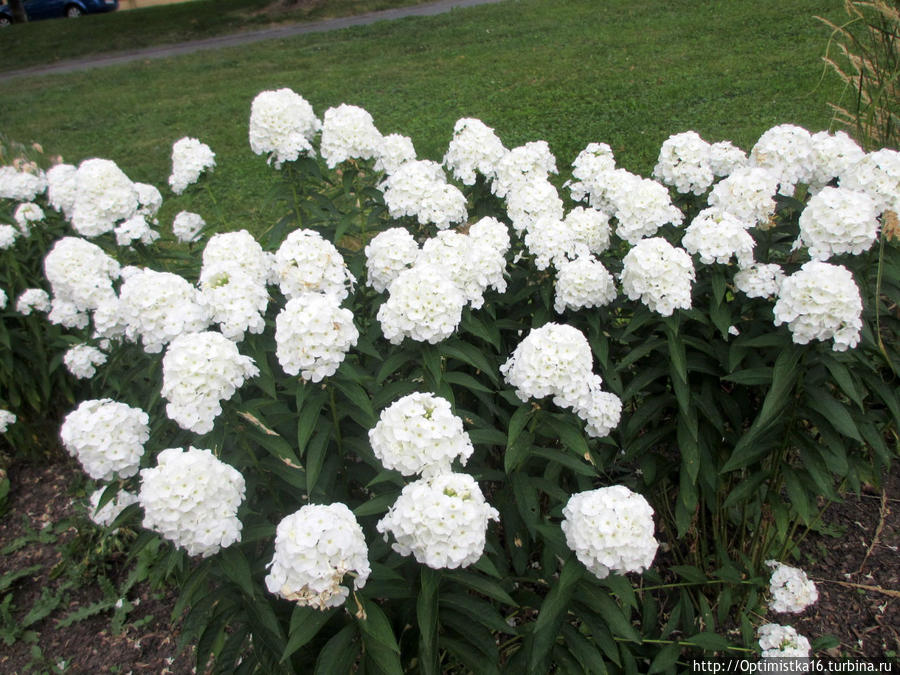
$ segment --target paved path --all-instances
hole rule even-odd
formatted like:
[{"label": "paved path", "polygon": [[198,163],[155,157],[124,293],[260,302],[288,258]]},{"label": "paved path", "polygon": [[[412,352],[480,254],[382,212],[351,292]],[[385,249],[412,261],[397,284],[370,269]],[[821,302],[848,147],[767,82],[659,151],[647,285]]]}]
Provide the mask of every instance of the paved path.
[{"label": "paved path", "polygon": [[499,2],[501,0],[438,0],[432,3],[402,7],[340,18],[245,32],[186,42],[69,60],[50,65],[37,66],[0,73],[0,82],[20,77],[64,73],[126,63],[133,61],[168,57],[192,53],[197,51],[242,45],[265,40],[286,38],[297,35],[336,30],[353,26],[366,25],[382,21],[414,16],[431,16],[447,12],[452,9]]}]

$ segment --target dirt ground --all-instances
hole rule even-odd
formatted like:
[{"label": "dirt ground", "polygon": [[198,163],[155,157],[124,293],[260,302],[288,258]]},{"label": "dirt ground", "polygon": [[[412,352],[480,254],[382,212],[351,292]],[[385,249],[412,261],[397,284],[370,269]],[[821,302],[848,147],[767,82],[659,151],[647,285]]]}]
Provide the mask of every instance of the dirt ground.
[{"label": "dirt ground", "polygon": [[[792,625],[812,641],[824,635],[833,635],[841,644],[830,651],[831,655],[881,657],[900,654],[900,467],[896,467],[881,490],[871,489],[859,497],[852,495],[828,508],[824,521],[844,534],[838,538],[810,535],[800,546],[806,559],[798,562],[817,584],[820,600],[801,615],[769,616],[771,620]],[[172,590],[162,592],[141,584],[130,591],[127,600],[136,605],[118,635],[111,628],[111,609],[64,627],[56,626],[63,617],[102,598],[98,587],[87,585],[70,589],[63,594],[66,602],[32,625],[30,639],[18,639],[12,646],[0,645],[0,673],[145,673],[181,675],[192,672],[190,653],[177,651],[178,630],[168,620],[176,597]],[[0,592],[3,575],[16,570],[35,568],[34,572],[12,582],[12,617],[19,621],[43,594],[52,594],[64,582],[57,566],[61,561],[60,546],[75,535],[66,523],[80,507],[70,494],[80,468],[72,460],[46,464],[21,464],[10,466],[11,487],[8,512],[0,519],[0,552],[25,537],[30,542],[14,551],[0,554]],[[50,532],[54,541],[40,542],[39,532]],[[0,603],[0,627],[3,623],[3,607]]]}]

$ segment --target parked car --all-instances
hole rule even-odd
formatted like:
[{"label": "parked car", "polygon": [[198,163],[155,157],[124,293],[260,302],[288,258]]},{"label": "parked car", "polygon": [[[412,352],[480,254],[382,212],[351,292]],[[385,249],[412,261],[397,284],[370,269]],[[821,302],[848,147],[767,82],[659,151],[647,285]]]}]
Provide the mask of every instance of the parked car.
[{"label": "parked car", "polygon": [[[76,18],[86,14],[109,12],[117,9],[119,5],[119,0],[24,0],[24,6],[29,21],[61,17]],[[9,5],[5,3],[0,5],[0,27],[10,26],[12,20],[12,14]]]}]

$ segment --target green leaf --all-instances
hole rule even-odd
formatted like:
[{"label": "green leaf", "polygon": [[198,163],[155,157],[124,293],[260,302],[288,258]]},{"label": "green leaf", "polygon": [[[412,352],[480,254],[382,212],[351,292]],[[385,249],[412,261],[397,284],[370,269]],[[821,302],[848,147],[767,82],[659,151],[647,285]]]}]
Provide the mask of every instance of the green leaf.
[{"label": "green leaf", "polygon": [[585,570],[575,558],[570,558],[563,567],[558,579],[547,594],[542,604],[531,635],[530,651],[528,656],[529,672],[545,672],[545,661],[555,643],[558,632],[566,616],[579,581]]},{"label": "green leaf", "polygon": [[507,435],[507,450],[513,445],[527,424],[533,412],[533,407],[527,404],[521,406],[514,412],[509,421]]},{"label": "green leaf", "polygon": [[339,673],[350,673],[359,654],[359,644],[354,645],[357,634],[356,624],[349,624],[327,641],[320,652],[315,665],[314,675],[335,675]]},{"label": "green leaf", "polygon": [[421,590],[416,603],[417,620],[420,634],[420,665],[423,672],[427,675],[440,673],[438,646],[438,588],[440,584],[440,572],[421,565],[420,570],[420,584]]},{"label": "green leaf", "polygon": [[237,585],[248,597],[254,597],[254,587],[250,565],[246,557],[240,547],[233,545],[223,550],[219,557],[219,561],[222,569],[227,578]]},{"label": "green leaf", "polygon": [[323,611],[307,606],[296,605],[293,610],[287,644],[281,659],[282,663],[299,649],[305,645],[316,636],[321,629],[336,612],[336,608]]},{"label": "green leaf", "polygon": [[723,508],[727,510],[732,507],[744,505],[748,500],[770,476],[771,471],[761,469],[751,472],[745,476],[730,490],[723,504]]},{"label": "green leaf", "polygon": [[695,566],[685,565],[675,565],[670,568],[683,579],[688,582],[693,583],[705,584],[709,581],[705,573]]},{"label": "green leaf", "polygon": [[476,317],[471,311],[463,312],[462,319],[460,325],[460,329],[482,339],[493,347],[498,353],[500,350],[500,335],[495,326],[489,326]]},{"label": "green leaf", "polygon": [[443,377],[444,381],[461,386],[469,390],[493,394],[495,390],[485,386],[472,376],[458,371],[450,371],[444,373]]},{"label": "green leaf", "polygon": [[402,675],[402,668],[399,657],[400,649],[389,621],[383,610],[372,600],[362,598],[362,604],[367,618],[357,619],[366,652],[383,672],[389,675]]},{"label": "green leaf", "polygon": [[308,446],[306,460],[307,460],[306,469],[307,494],[312,494],[319,477],[329,445],[331,430],[330,428],[324,428],[318,432]]},{"label": "green leaf", "polygon": [[767,385],[772,381],[773,373],[773,368],[769,367],[756,367],[742,370],[721,377],[721,379],[738,384],[748,386],[763,386]]},{"label": "green leaf", "polygon": [[391,491],[383,494],[372,497],[352,510],[356,517],[361,517],[385,513],[396,500],[400,492]]},{"label": "green leaf", "polygon": [[301,410],[299,412],[297,423],[297,446],[299,455],[302,457],[306,451],[306,447],[316,430],[323,407],[326,404],[327,396],[326,392],[319,390],[314,394],[306,396],[303,401]]},{"label": "green leaf", "polygon": [[832,397],[823,389],[815,387],[809,387],[806,392],[809,406],[824,416],[834,427],[838,432],[847,437],[862,443],[863,440],[852,417],[845,406]]},{"label": "green leaf", "polygon": [[823,357],[823,362],[834,380],[843,393],[854,402],[861,411],[865,409],[863,402],[850,371],[844,364],[840,362],[830,353],[826,353]]},{"label": "green leaf", "polygon": [[629,641],[640,643],[642,638],[630,621],[630,611],[620,608],[607,592],[587,582],[583,582],[579,585],[577,597],[577,601],[583,604],[598,615],[605,623],[614,635]]},{"label": "green leaf", "polygon": [[343,381],[335,379],[334,382],[336,386],[341,392],[363,415],[364,419],[370,427],[374,426],[377,421],[370,398],[364,389],[358,383],[345,380]]},{"label": "green leaf", "polygon": [[647,670],[648,675],[664,672],[674,667],[681,653],[681,646],[676,643],[667,645],[660,650],[654,658],[650,665],[648,672]]},{"label": "green leaf", "polygon": [[481,594],[511,606],[517,607],[518,605],[512,597],[496,582],[490,579],[485,578],[471,572],[460,570],[454,570],[447,573],[447,577]]},{"label": "green leaf", "polygon": [[723,651],[727,649],[729,645],[728,641],[725,637],[713,632],[705,631],[694,635],[686,640],[686,642],[695,644],[705,650],[710,651]]},{"label": "green leaf", "polygon": [[445,342],[438,345],[439,352],[447,358],[454,358],[464,362],[487,375],[495,385],[499,386],[498,371],[490,362],[481,350],[471,344],[459,341],[456,341],[451,343]]},{"label": "green leaf", "polygon": [[608,672],[603,658],[595,645],[588,641],[586,637],[576,630],[569,624],[564,624],[562,627],[563,636],[570,651],[578,661],[585,672],[594,675],[601,675]]},{"label": "green leaf", "polygon": [[584,457],[589,455],[589,449],[582,430],[564,418],[551,415],[545,415],[540,418],[554,433],[563,445],[580,457]]}]

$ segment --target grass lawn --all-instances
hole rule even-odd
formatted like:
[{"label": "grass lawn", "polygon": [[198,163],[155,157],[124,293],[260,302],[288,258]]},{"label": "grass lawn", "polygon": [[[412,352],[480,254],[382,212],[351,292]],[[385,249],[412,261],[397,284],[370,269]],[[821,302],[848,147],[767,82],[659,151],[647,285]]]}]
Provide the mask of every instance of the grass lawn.
[{"label": "grass lawn", "polygon": [[[133,180],[157,184],[167,199],[160,221],[165,225],[179,209],[196,210],[215,223],[216,213],[205,191],[176,198],[167,188],[172,142],[185,135],[199,137],[217,152],[218,167],[208,181],[223,213],[219,227],[260,229],[275,221],[283,209],[271,199],[272,170],[248,148],[247,125],[251,100],[262,90],[290,87],[307,98],[319,114],[343,102],[366,107],[383,133],[399,132],[412,137],[420,157],[440,160],[459,117],[476,117],[493,127],[508,148],[540,138],[549,142],[563,175],[579,151],[592,140],[610,143],[622,167],[649,176],[662,142],[672,133],[694,129],[710,142],[728,139],[748,150],[764,130],[779,123],[796,123],[815,131],[829,127],[831,115],[826,102],[840,98],[840,83],[821,64],[830,32],[813,15],[843,20],[842,0],[758,0],[752,3],[685,0],[510,0],[433,17],[417,18],[72,74],[0,82],[0,131],[16,141],[40,141],[48,153],[60,153],[70,164],[95,155],[115,160]],[[187,11],[204,3],[199,0],[166,10]]]}]

